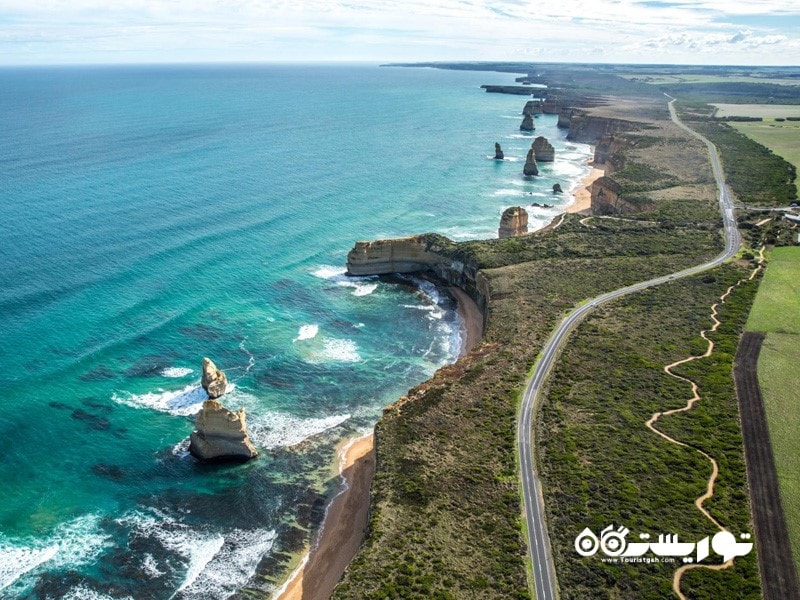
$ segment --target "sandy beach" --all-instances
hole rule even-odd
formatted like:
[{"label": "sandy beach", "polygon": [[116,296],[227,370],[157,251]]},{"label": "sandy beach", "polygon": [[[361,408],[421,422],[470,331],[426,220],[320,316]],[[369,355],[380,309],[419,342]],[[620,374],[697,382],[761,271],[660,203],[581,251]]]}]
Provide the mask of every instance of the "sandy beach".
[{"label": "sandy beach", "polygon": [[462,333],[462,346],[460,356],[466,355],[478,344],[482,337],[483,333],[483,314],[478,306],[475,302],[469,295],[459,288],[455,286],[450,286],[449,291],[457,301],[459,314],[463,320],[461,335]]},{"label": "sandy beach", "polygon": [[369,493],[375,467],[373,435],[369,435],[344,441],[339,447],[340,473],[345,479],[340,492],[332,501],[327,509],[323,525],[315,544],[284,586],[275,596],[276,600],[328,600],[346,567],[358,551],[368,523]]},{"label": "sandy beach", "polygon": [[604,169],[593,166],[590,172],[579,184],[572,192],[575,198],[575,202],[566,209],[566,213],[577,213],[585,211],[589,209],[591,205],[591,194],[589,188],[595,180],[604,175]]}]

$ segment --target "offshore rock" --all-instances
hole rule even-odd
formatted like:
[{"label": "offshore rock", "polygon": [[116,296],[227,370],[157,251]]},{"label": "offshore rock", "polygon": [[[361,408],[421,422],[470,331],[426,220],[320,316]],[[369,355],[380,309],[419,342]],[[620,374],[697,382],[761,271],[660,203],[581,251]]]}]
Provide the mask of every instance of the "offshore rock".
[{"label": "offshore rock", "polygon": [[504,154],[502,150],[501,146],[499,143],[495,143],[495,154],[494,158],[498,160],[500,160],[504,159]]},{"label": "offshore rock", "polygon": [[538,100],[531,100],[527,101],[522,111],[522,115],[532,115],[543,114],[542,105],[541,101],[537,99]]},{"label": "offshore rock", "polygon": [[498,238],[506,238],[519,236],[528,233],[528,215],[526,210],[521,207],[510,207],[504,211],[501,217],[500,225],[498,231]]},{"label": "offshore rock", "polygon": [[202,461],[245,461],[256,457],[258,453],[249,438],[246,428],[245,409],[241,408],[238,412],[232,412],[215,399],[208,399],[204,403],[196,418],[196,429],[191,433],[189,450],[192,455]]},{"label": "offshore rock", "polygon": [[533,142],[532,147],[537,162],[553,162],[555,154],[553,147],[546,138],[542,136],[538,136]]},{"label": "offshore rock", "polygon": [[525,131],[535,131],[535,125],[533,121],[533,118],[531,114],[526,114],[520,126],[520,130]]},{"label": "offshore rock", "polygon": [[523,174],[528,177],[530,176],[534,176],[539,174],[538,167],[535,156],[534,150],[531,148],[528,152],[523,170]]},{"label": "offshore rock", "polygon": [[559,193],[563,193],[563,189],[561,187],[560,183],[555,183],[552,188],[552,190],[554,194]]},{"label": "offshore rock", "polygon": [[227,378],[224,372],[218,369],[212,361],[208,358],[203,358],[202,365],[202,375],[201,384],[204,390],[207,392],[210,399],[217,399],[225,393],[227,386]]}]

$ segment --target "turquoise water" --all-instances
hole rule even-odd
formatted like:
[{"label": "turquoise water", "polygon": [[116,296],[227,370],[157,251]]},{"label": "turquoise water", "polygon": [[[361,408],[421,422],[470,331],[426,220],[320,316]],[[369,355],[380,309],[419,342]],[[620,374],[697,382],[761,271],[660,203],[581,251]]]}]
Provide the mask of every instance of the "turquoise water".
[{"label": "turquoise water", "polygon": [[[0,241],[0,345],[3,349],[0,485],[0,597],[219,598],[245,586],[268,591],[271,583],[257,576],[275,552],[298,549],[298,536],[315,522],[335,479],[327,480],[336,442],[372,426],[383,407],[459,354],[459,322],[452,303],[433,288],[343,277],[346,255],[355,240],[434,231],[459,239],[495,236],[502,209],[525,202],[568,203],[572,198],[549,193],[554,181],[567,189],[587,171],[588,146],[566,142],[551,115],[537,117],[537,132],[554,142],[558,160],[530,182],[520,176],[530,137],[517,131],[524,98],[482,93],[480,83],[510,83],[512,75],[368,67],[197,67],[12,69],[0,70],[0,205],[5,223]],[[198,465],[186,452],[186,440],[204,395],[198,387],[201,357],[210,356],[235,386],[223,399],[230,408],[246,407],[252,439],[262,452],[258,460],[236,467]],[[559,210],[531,208],[532,226],[548,221]],[[501,142],[509,161],[492,161],[494,141]]]}]

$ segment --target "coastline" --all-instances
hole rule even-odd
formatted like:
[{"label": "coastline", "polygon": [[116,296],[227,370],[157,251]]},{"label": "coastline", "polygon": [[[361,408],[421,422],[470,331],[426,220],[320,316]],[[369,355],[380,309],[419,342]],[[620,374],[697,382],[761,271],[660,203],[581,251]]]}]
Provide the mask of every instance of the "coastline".
[{"label": "coastline", "polygon": [[339,472],[342,482],[339,492],[328,505],[323,522],[314,544],[280,589],[272,596],[276,600],[328,600],[344,571],[359,549],[367,526],[370,501],[370,487],[375,469],[374,438],[372,433],[364,436],[343,441],[338,448]]},{"label": "coastline", "polygon": [[[344,571],[357,553],[366,532],[370,502],[370,488],[375,469],[374,434],[370,433],[362,437],[345,440],[338,446],[339,471],[342,481],[339,493],[329,502],[321,528],[310,551],[306,553],[285,582],[273,595],[273,600],[328,600]],[[453,296],[457,303],[457,309],[461,319],[461,347],[458,359],[467,354],[480,342],[483,332],[483,314],[473,299],[457,286],[444,286],[441,281],[436,283]]]},{"label": "coastline", "polygon": [[575,199],[574,203],[567,207],[565,213],[582,213],[591,209],[591,194],[590,187],[595,180],[604,175],[605,170],[596,166],[590,161],[591,170],[578,184],[578,185],[570,190]]}]

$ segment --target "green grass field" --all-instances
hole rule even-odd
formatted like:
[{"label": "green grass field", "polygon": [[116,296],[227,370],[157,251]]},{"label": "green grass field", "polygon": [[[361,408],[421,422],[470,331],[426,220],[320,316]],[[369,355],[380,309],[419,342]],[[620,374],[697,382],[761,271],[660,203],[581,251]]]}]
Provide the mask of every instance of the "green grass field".
[{"label": "green grass field", "polygon": [[797,79],[788,78],[782,79],[775,79],[763,77],[752,77],[744,75],[722,75],[700,74],[643,74],[632,73],[628,74],[620,74],[619,76],[632,81],[638,81],[654,85],[682,83],[716,83],[720,82],[735,83],[766,83],[782,85],[797,86],[799,82]]},{"label": "green grass field", "polygon": [[[759,143],[769,148],[776,154],[793,164],[796,168],[800,169],[800,122],[794,121],[777,122],[773,120],[759,122],[735,122],[729,123],[739,131]],[[800,106],[797,111],[800,112]]]},{"label": "green grass field", "polygon": [[772,252],[769,265],[761,285],[746,326],[746,330],[770,333],[788,333],[800,335],[800,247],[778,247]]},{"label": "green grass field", "polygon": [[761,350],[758,366],[759,381],[764,399],[783,503],[795,561],[800,570],[800,462],[800,403],[800,293],[800,247],[781,247],[774,250],[747,323],[747,330],[766,332],[767,336]]},{"label": "green grass field", "polygon": [[[771,443],[773,447],[784,509],[790,536],[795,563],[800,571],[800,434],[800,368],[800,336],[793,334],[784,334],[771,332],[767,336],[762,347],[758,365],[759,381],[766,407]],[[800,313],[795,313],[791,319],[800,320]]]},{"label": "green grass field", "polygon": [[739,104],[715,103],[713,104],[718,110],[715,116],[720,117],[735,116],[768,118],[785,117],[791,117],[800,116],[800,106],[788,104]]}]

